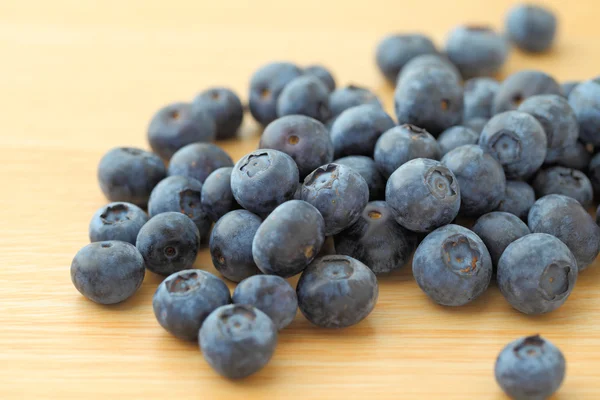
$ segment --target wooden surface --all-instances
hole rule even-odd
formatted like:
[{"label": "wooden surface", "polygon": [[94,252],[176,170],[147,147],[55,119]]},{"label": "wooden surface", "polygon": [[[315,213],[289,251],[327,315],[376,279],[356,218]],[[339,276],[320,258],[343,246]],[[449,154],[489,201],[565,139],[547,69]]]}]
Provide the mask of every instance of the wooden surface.
[{"label": "wooden surface", "polygon": [[[540,332],[563,349],[568,361],[567,377],[557,399],[600,399],[600,264],[582,274],[567,305],[549,315],[529,318],[511,309],[494,286],[470,306],[446,309],[432,304],[416,286],[408,268],[382,281],[379,303],[370,317],[358,326],[336,332],[313,328],[301,315],[283,332],[274,358],[264,371],[245,381],[232,383],[220,378],[207,367],[195,343],[177,341],[158,326],[151,309],[151,297],[160,279],[149,272],[139,293],[124,304],[103,308],[84,299],[70,283],[69,268],[74,253],[88,242],[87,227],[92,213],[106,202],[96,183],[96,165],[104,152],[115,145],[147,146],[145,132],[149,117],[166,102],[190,99],[199,90],[211,85],[229,85],[246,98],[249,75],[262,64],[274,60],[290,60],[303,64],[322,62],[334,71],[339,84],[358,83],[375,89],[391,111],[392,93],[374,67],[373,54],[379,38],[391,31],[425,31],[442,44],[446,31],[463,21],[500,26],[510,1],[379,1],[357,2],[312,0],[292,1],[114,0],[5,0],[0,3],[0,136],[2,189],[0,199],[0,399],[76,398],[215,399],[335,399],[499,399],[504,398],[493,379],[493,364],[500,349],[515,337]],[[550,2],[560,15],[559,43],[551,54],[535,57],[513,52],[504,73],[523,68],[541,68],[561,80],[582,79],[600,74],[599,7],[595,0]],[[247,115],[240,141],[222,143],[235,160],[256,146],[259,130]],[[195,266],[215,271],[205,250]]]}]

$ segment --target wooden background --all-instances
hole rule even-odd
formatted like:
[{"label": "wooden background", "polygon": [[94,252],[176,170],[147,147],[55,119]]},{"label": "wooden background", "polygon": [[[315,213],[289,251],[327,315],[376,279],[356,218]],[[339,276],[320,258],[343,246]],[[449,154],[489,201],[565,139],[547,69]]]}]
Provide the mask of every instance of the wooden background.
[{"label": "wooden background", "polygon": [[[291,60],[301,64],[320,62],[332,68],[339,84],[358,83],[375,89],[391,111],[392,93],[376,70],[372,55],[380,37],[391,31],[421,31],[431,34],[441,46],[446,32],[458,23],[488,23],[500,29],[509,1],[336,1],[314,0],[291,1],[115,0],[0,0],[0,148],[2,152],[0,214],[0,399],[36,398],[277,399],[365,399],[504,399],[492,376],[495,357],[508,340],[539,332],[562,348],[568,360],[567,378],[556,399],[600,399],[600,264],[583,273],[569,301],[560,310],[541,317],[527,317],[511,309],[495,286],[469,306],[445,309],[430,303],[412,279],[409,268],[381,282],[380,301],[369,319],[352,328],[333,332],[314,328],[301,315],[282,333],[274,359],[262,372],[242,382],[228,382],[209,370],[195,344],[177,341],[158,326],[151,309],[151,298],[160,278],[149,273],[140,292],[124,304],[103,308],[84,299],[70,283],[69,268],[74,253],[88,242],[87,225],[94,211],[106,202],[96,183],[96,166],[103,153],[115,145],[146,146],[145,131],[152,113],[166,102],[191,99],[196,92],[211,85],[229,85],[246,99],[249,75],[259,66],[273,60]],[[558,44],[551,54],[535,57],[513,52],[503,74],[524,68],[540,68],[562,80],[586,78],[600,74],[600,8],[596,0],[548,1],[561,17]],[[234,159],[256,147],[259,131],[248,115],[240,141],[223,143]],[[206,250],[195,265],[214,272]]]}]

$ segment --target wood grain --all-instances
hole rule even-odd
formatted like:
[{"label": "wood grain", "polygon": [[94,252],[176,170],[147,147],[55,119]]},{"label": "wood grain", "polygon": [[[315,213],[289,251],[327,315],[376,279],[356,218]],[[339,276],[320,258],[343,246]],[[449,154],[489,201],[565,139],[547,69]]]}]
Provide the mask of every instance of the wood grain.
[{"label": "wood grain", "polygon": [[[149,273],[138,295],[121,305],[103,308],[83,299],[70,283],[69,266],[74,253],[87,242],[88,219],[105,201],[96,183],[96,164],[106,150],[119,144],[146,147],[145,132],[149,117],[165,102],[190,99],[197,91],[211,85],[229,85],[246,98],[249,75],[262,64],[275,59],[306,63],[321,62],[333,69],[339,84],[358,83],[375,89],[391,112],[392,91],[378,74],[373,61],[374,46],[385,33],[396,31],[425,31],[441,45],[447,30],[462,22],[488,23],[500,29],[506,8],[514,1],[381,1],[358,2],[305,0],[296,2],[266,1],[104,0],[6,0],[0,3],[0,96],[2,191],[0,198],[0,366],[0,399],[78,398],[213,399],[245,398],[328,399],[400,398],[405,399],[502,399],[492,373],[495,357],[505,343],[521,335],[540,332],[561,347],[568,360],[568,375],[557,399],[600,399],[600,305],[598,264],[582,274],[571,299],[560,310],[542,317],[526,317],[511,309],[495,286],[471,305],[455,309],[435,306],[418,289],[408,269],[381,281],[380,301],[372,315],[358,326],[340,331],[317,330],[300,315],[282,335],[274,360],[262,372],[242,382],[227,382],[208,369],[195,343],[184,343],[169,336],[156,322],[149,304],[160,278]],[[558,44],[552,53],[535,57],[513,52],[503,74],[524,68],[541,68],[561,80],[586,78],[597,75],[600,58],[598,3],[594,0],[570,2],[548,1],[559,14],[561,24]],[[248,116],[240,139],[222,145],[236,159],[256,146],[260,131]],[[205,250],[197,261],[197,267],[215,271]]]}]

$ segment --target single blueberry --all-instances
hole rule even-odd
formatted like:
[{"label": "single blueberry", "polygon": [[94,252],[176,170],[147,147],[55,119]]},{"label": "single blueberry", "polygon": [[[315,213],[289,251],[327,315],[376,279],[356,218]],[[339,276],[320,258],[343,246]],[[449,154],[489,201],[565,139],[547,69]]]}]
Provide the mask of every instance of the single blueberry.
[{"label": "single blueberry", "polygon": [[598,128],[600,125],[600,78],[587,81],[580,84],[573,89],[569,96],[568,101],[575,113],[579,124],[579,137],[582,142],[596,146],[600,145],[600,134]]},{"label": "single blueberry", "polygon": [[558,166],[545,169],[543,169],[538,172],[533,182],[533,187],[538,198],[551,194],[559,194],[571,197],[581,203],[583,207],[587,207],[591,205],[593,198],[593,190],[591,182],[585,174],[578,170]]},{"label": "single blueberry", "polygon": [[500,85],[493,102],[492,113],[497,114],[507,111],[517,109],[522,102],[528,98],[535,95],[548,94],[563,95],[562,90],[560,85],[550,76],[540,71],[530,70],[524,70],[514,73],[507,77]]},{"label": "single blueberry", "polygon": [[369,188],[369,201],[379,200],[383,200],[385,196],[385,187],[386,181],[382,174],[380,173],[374,160],[371,158],[364,156],[347,156],[336,160],[332,163],[336,164],[348,166],[360,174],[365,180]]},{"label": "single blueberry", "polygon": [[203,183],[210,174],[218,168],[227,167],[231,167],[234,165],[232,159],[226,152],[216,145],[209,143],[194,143],[181,148],[171,158],[168,169],[168,176],[180,175],[195,179]]},{"label": "single blueberry", "polygon": [[368,316],[376,305],[379,291],[376,276],[369,268],[359,261],[348,256],[336,255],[331,255],[316,259],[308,266],[301,276],[296,289],[299,307],[303,315],[312,323],[317,326],[327,328],[342,328],[351,326],[360,322]]},{"label": "single blueberry", "polygon": [[89,237],[91,242],[114,240],[123,241],[135,245],[136,240],[138,233],[141,228],[149,219],[148,215],[140,208],[131,203],[121,202],[114,202],[99,208],[92,218],[89,225]]},{"label": "single blueberry", "polygon": [[492,105],[496,94],[500,88],[500,84],[494,79],[486,77],[467,79],[464,88],[464,98],[463,121],[467,121],[476,118],[483,118],[488,119],[493,116],[492,109]]},{"label": "single blueberry", "polygon": [[79,250],[72,262],[70,270],[72,282],[77,290],[88,299],[100,304],[116,304],[129,298],[138,290],[142,283],[145,275],[144,260],[136,248],[130,243],[119,241],[104,241],[91,243]]},{"label": "single blueberry", "polygon": [[289,82],[282,90],[277,101],[277,116],[282,117],[288,115],[304,115],[318,120],[324,122],[330,119],[331,115],[328,102],[329,98],[329,91],[321,79],[314,76],[305,75],[296,78]]},{"label": "single blueberry", "polygon": [[545,163],[552,165],[554,164],[569,168],[581,170],[586,170],[592,158],[592,155],[581,141],[577,141],[560,149],[549,149],[547,154]]},{"label": "single blueberry", "polygon": [[223,281],[214,275],[205,271],[194,269],[190,269],[177,272],[170,275],[159,285],[153,297],[152,303],[155,317],[161,326],[170,333],[183,340],[196,340],[200,329],[206,318],[216,309],[231,302],[229,289]]},{"label": "single blueberry", "polygon": [[442,69],[449,73],[458,82],[462,81],[462,77],[457,67],[445,56],[441,54],[424,54],[415,57],[406,63],[398,76],[396,83],[397,84],[407,76],[409,76],[414,71],[437,69]]},{"label": "single blueberry", "polygon": [[510,213],[517,216],[523,220],[527,220],[528,213],[531,207],[536,201],[535,193],[532,187],[525,182],[508,180],[506,183],[506,189],[504,197],[500,202],[496,210]]},{"label": "single blueberry", "polygon": [[231,211],[240,208],[233,195],[230,182],[233,169],[232,167],[223,167],[214,171],[207,177],[202,186],[201,195],[201,204],[204,211],[213,222],[217,222],[222,216]]},{"label": "single blueberry", "polygon": [[336,84],[335,80],[333,76],[329,70],[323,66],[319,65],[310,65],[312,66],[305,67],[302,74],[307,75],[314,76],[318,78],[326,85],[327,89],[331,92],[335,90]]},{"label": "single blueberry", "polygon": [[215,122],[216,126],[216,139],[220,140],[234,138],[238,130],[242,123],[244,114],[244,108],[239,98],[232,90],[222,87],[215,87],[203,91],[196,96],[192,103],[192,109],[196,111],[203,111],[210,115]]},{"label": "single blueberry", "polygon": [[552,46],[555,36],[557,28],[557,19],[553,12],[538,5],[526,4],[519,4],[511,9],[508,13],[505,22],[508,38],[518,46],[522,50],[529,52],[543,52],[547,50]]},{"label": "single blueberry", "polygon": [[441,157],[449,152],[459,147],[466,145],[473,145],[478,143],[480,132],[467,127],[458,125],[447,129],[439,136],[437,140],[440,150]]},{"label": "single blueberry", "polygon": [[425,54],[437,54],[437,50],[433,42],[425,35],[417,33],[411,34],[395,34],[387,36],[378,44],[375,57],[378,68],[384,76],[390,83],[395,84],[397,79],[398,75],[407,62],[418,56]]},{"label": "single blueberry", "polygon": [[345,110],[352,107],[364,104],[370,104],[383,107],[377,96],[371,91],[362,87],[354,85],[347,85],[347,86],[334,90],[329,97],[329,107],[332,119],[337,117]]}]

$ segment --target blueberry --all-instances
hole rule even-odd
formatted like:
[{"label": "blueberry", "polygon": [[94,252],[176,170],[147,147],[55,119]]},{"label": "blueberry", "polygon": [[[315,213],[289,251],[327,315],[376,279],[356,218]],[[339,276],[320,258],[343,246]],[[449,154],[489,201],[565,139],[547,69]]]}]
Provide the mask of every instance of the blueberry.
[{"label": "blueberry", "polygon": [[479,132],[467,127],[458,125],[445,130],[437,139],[441,155],[443,156],[449,152],[461,146],[477,144],[480,136]]},{"label": "blueberry", "polygon": [[499,71],[506,61],[508,54],[508,45],[505,39],[489,27],[483,26],[458,26],[449,33],[446,43],[446,53],[451,62],[458,68],[462,76],[466,79],[479,76],[488,76],[495,75]]},{"label": "blueberry", "polygon": [[323,122],[327,121],[331,116],[328,102],[329,96],[329,91],[321,79],[308,75],[304,75],[296,78],[287,84],[281,92],[278,99],[276,108],[278,117],[289,115],[305,115]]},{"label": "blueberry", "polygon": [[224,215],[218,220],[213,229],[210,236],[209,247],[212,261],[216,269],[226,278],[235,282],[239,282],[248,277],[260,273],[253,259],[252,250],[252,244],[255,234],[262,222],[261,218],[250,212],[245,210],[234,210]]},{"label": "blueberry", "polygon": [[300,178],[302,179],[316,168],[333,160],[334,149],[328,131],[322,123],[310,117],[299,115],[290,115],[279,118],[268,125],[263,132],[260,141],[259,147],[273,149],[281,151],[291,156],[298,166]]},{"label": "blueberry", "polygon": [[152,189],[165,177],[167,172],[163,162],[158,156],[143,150],[135,148],[122,147],[112,149],[103,156],[99,164],[97,175],[101,189],[106,197],[111,201],[119,201],[128,202],[145,208]]},{"label": "blueberry", "polygon": [[495,96],[501,86],[495,79],[484,77],[468,79],[464,87],[464,98],[463,121],[467,121],[476,118],[483,118],[488,119],[493,116],[492,110],[492,106]]},{"label": "blueberry", "polygon": [[337,254],[350,256],[360,261],[370,268],[376,275],[388,273],[399,269],[407,263],[411,255],[413,248],[408,238],[409,234],[396,222],[388,205],[383,201],[375,201],[367,204],[357,222],[335,236],[335,247]]},{"label": "blueberry", "polygon": [[420,158],[439,159],[441,151],[438,143],[432,135],[424,129],[418,127],[410,124],[403,124],[403,125],[391,128],[382,135],[375,145],[374,158],[377,166],[382,175],[387,178],[400,166],[413,159]]},{"label": "blueberry", "polygon": [[528,220],[528,226],[533,233],[547,233],[555,236],[567,245],[577,261],[577,265],[580,272],[589,266],[598,255],[600,242],[600,228],[595,224],[593,219],[576,199],[562,195],[551,194],[537,200],[529,211]]},{"label": "blueberry", "polygon": [[201,195],[201,204],[204,211],[213,222],[217,222],[222,216],[231,211],[240,208],[239,204],[235,200],[232,193],[230,180],[233,167],[223,167],[212,172],[206,179],[202,186]]},{"label": "blueberry", "polygon": [[273,356],[277,342],[277,330],[275,324],[266,314],[252,306],[234,304],[220,307],[210,314],[202,326],[199,333],[199,343],[200,349],[206,361],[219,374],[230,379],[241,379],[256,373],[266,365]]},{"label": "blueberry", "polygon": [[265,126],[277,118],[277,100],[285,86],[294,79],[302,75],[302,70],[292,63],[284,62],[275,62],[266,65],[257,70],[253,75],[250,81],[249,106],[250,111],[255,120]]},{"label": "blueberry", "polygon": [[323,216],[325,223],[325,232],[327,236],[335,235],[358,220],[362,211],[368,202],[369,194],[369,188],[366,182],[359,173],[349,167],[331,163],[319,167],[305,178],[301,195],[303,200],[313,205]]},{"label": "blueberry", "polygon": [[191,219],[182,213],[174,212],[166,212],[152,218],[141,228],[135,245],[144,258],[146,268],[155,273],[166,276],[176,272],[190,268],[193,264],[198,253],[200,237],[198,229]]},{"label": "blueberry", "polygon": [[579,130],[580,140],[587,144],[589,143],[595,146],[600,145],[600,135],[598,132],[598,126],[600,126],[600,78],[587,81],[580,84],[572,90],[569,96],[568,101],[575,113],[579,124]]},{"label": "blueberry", "polygon": [[336,84],[335,80],[333,76],[329,70],[323,66],[319,65],[312,65],[307,67],[303,71],[304,75],[308,75],[316,77],[320,79],[325,85],[330,92],[335,90]]},{"label": "blueberry", "polygon": [[592,157],[592,156],[584,144],[577,140],[576,142],[559,149],[549,149],[547,154],[545,163],[554,164],[574,169],[585,170],[588,166]]},{"label": "blueberry", "polygon": [[170,176],[159,183],[152,192],[148,205],[148,210],[150,217],[167,212],[180,212],[186,215],[194,222],[197,227],[202,240],[207,239],[211,225],[211,221],[208,215],[204,210],[201,203],[202,184],[197,180],[183,176]]},{"label": "blueberry", "polygon": [[121,202],[114,202],[100,208],[94,215],[89,225],[89,233],[90,241],[94,242],[112,240],[124,241],[135,245],[136,240],[138,233],[141,228],[149,219],[148,215],[140,208],[131,203]]},{"label": "blueberry", "polygon": [[484,128],[479,141],[480,146],[502,164],[506,175],[507,179],[526,178],[534,174],[543,163],[547,152],[547,139],[543,128],[533,116],[519,111],[508,111],[492,117]]},{"label": "blueberry", "polygon": [[549,10],[540,6],[528,4],[521,4],[514,7],[508,12],[505,23],[508,38],[518,46],[522,50],[529,52],[543,52],[547,50],[552,46],[556,32],[557,26],[557,20],[554,14]]},{"label": "blueberry", "polygon": [[542,72],[533,70],[523,70],[512,74],[505,79],[501,84],[494,99],[492,109],[492,114],[498,114],[502,112],[517,109],[522,102],[528,98],[535,95],[548,94],[563,95],[562,90],[559,84],[550,76]]},{"label": "blueberry", "polygon": [[298,302],[296,292],[286,280],[278,276],[270,275],[259,275],[250,277],[242,281],[236,288],[233,294],[233,302],[236,304],[245,304],[253,306],[260,310],[270,317],[278,330],[285,328],[293,321],[296,315],[298,307]]},{"label": "blueberry", "polygon": [[338,116],[332,126],[330,132],[331,139],[333,143],[335,158],[352,155],[362,155],[372,157],[376,142],[383,133],[395,126],[394,122],[388,114],[379,106],[368,104],[364,104],[347,109]]},{"label": "blueberry", "polygon": [[309,265],[301,276],[296,289],[299,307],[303,315],[312,323],[317,326],[327,328],[342,328],[357,324],[369,315],[376,304],[379,292],[377,279],[373,272],[361,262],[348,256],[336,255],[331,255],[318,258]]},{"label": "blueberry", "polygon": [[568,82],[563,82],[561,85],[562,90],[565,97],[568,98],[573,89],[581,82],[577,81],[566,81]]},{"label": "blueberry", "polygon": [[72,262],[70,271],[73,284],[80,293],[88,299],[100,304],[116,304],[129,298],[138,290],[142,283],[145,275],[144,260],[135,247],[130,243],[119,241],[104,241],[89,244],[81,249],[75,256]]},{"label": "blueberry", "polygon": [[523,220],[526,220],[530,209],[536,200],[535,193],[532,187],[525,182],[508,180],[506,183],[506,190],[503,198],[498,206],[497,211],[501,211],[511,213],[517,216]]},{"label": "blueberry", "polygon": [[299,173],[295,162],[290,156],[280,151],[269,149],[259,149],[241,158],[236,164],[231,175],[231,185],[233,196],[240,205],[246,209],[261,216],[268,214],[280,204],[293,198],[299,181]]},{"label": "blueberry", "polygon": [[337,89],[332,92],[329,97],[329,108],[331,113],[331,117],[334,118],[341,114],[345,110],[352,107],[364,104],[370,104],[382,107],[382,105],[378,98],[374,93],[367,89],[356,85],[349,85],[338,89]]},{"label": "blueberry", "polygon": [[369,189],[369,200],[371,201],[384,199],[385,195],[385,188],[386,180],[379,171],[375,162],[373,159],[365,156],[348,156],[335,160],[334,163],[336,164],[348,166],[360,174],[365,180]]},{"label": "blueberry", "polygon": [[170,333],[183,340],[196,340],[200,329],[204,321],[214,310],[231,302],[229,289],[222,280],[210,273],[200,270],[191,269],[172,273],[158,287],[154,295],[152,303],[155,317],[161,326]]},{"label": "blueberry", "polygon": [[513,399],[547,399],[560,387],[565,376],[566,362],[562,352],[553,344],[538,335],[520,338],[510,343],[500,352],[495,364],[495,374],[496,380],[504,392]]},{"label": "blueberry", "polygon": [[592,157],[589,163],[588,168],[588,175],[593,188],[596,193],[600,193],[600,153],[598,153]]},{"label": "blueberry", "polygon": [[168,169],[168,176],[174,176],[179,175],[193,178],[203,183],[212,172],[219,168],[233,166],[233,162],[230,156],[218,146],[210,143],[194,143],[181,148],[173,155],[170,161]]},{"label": "blueberry", "polygon": [[483,131],[484,126],[486,125],[489,120],[488,118],[482,118],[476,117],[478,118],[474,118],[467,120],[463,121],[463,125],[471,129],[479,134]]},{"label": "blueberry", "polygon": [[463,111],[463,88],[448,69],[436,68],[430,69],[414,69],[403,78],[398,81],[394,96],[394,106],[399,125],[409,123],[425,129],[434,135],[438,135],[444,130],[461,122]]},{"label": "blueberry", "polygon": [[555,154],[549,150],[558,150],[576,142],[579,134],[578,122],[574,112],[565,98],[557,95],[537,95],[528,98],[519,106],[518,111],[526,112],[535,117],[542,126],[547,137],[548,147],[549,152],[546,157],[546,162],[554,162],[555,160],[547,158]]},{"label": "blueberry", "polygon": [[437,229],[425,237],[418,247],[413,257],[412,271],[416,281],[425,294],[431,298],[436,303],[447,306],[460,306],[468,303],[481,295],[487,288],[490,282],[492,274],[492,262],[487,249],[482,241],[475,233],[461,226],[450,224]]},{"label": "blueberry", "polygon": [[477,217],[494,210],[504,197],[506,188],[506,178],[502,167],[491,155],[487,153],[478,145],[465,145],[452,150],[443,157],[441,161],[454,175],[459,182],[461,201],[460,211],[463,215]]},{"label": "blueberry", "polygon": [[197,142],[210,142],[215,139],[217,127],[212,117],[205,110],[196,110],[188,103],[173,103],[162,108],[155,114],[150,123],[148,129],[148,137],[149,143],[153,151],[165,160],[169,160],[176,151],[189,144]]},{"label": "blueberry", "polygon": [[500,212],[496,211],[480,216],[472,228],[473,232],[479,236],[486,246],[490,254],[494,268],[496,268],[501,255],[509,244],[522,237],[531,233],[528,227],[520,218],[513,214],[505,212]]},{"label": "blueberry", "polygon": [[439,54],[424,54],[415,57],[406,63],[397,78],[396,84],[416,70],[416,71],[436,69],[442,69],[449,73],[456,81],[462,81],[462,76],[457,68],[446,56]]},{"label": "blueberry", "polygon": [[578,274],[577,262],[568,247],[556,237],[545,233],[532,233],[514,241],[505,250],[500,257],[497,267],[497,281],[501,292],[510,305],[522,313],[536,315],[545,313],[555,310],[566,301],[574,287]]},{"label": "blueberry", "polygon": [[580,202],[582,206],[587,207],[591,205],[593,198],[593,190],[591,182],[585,174],[578,170],[558,166],[540,170],[533,181],[533,186],[538,197],[542,197],[551,194],[560,194],[569,196]]},{"label": "blueberry", "polygon": [[397,169],[389,178],[386,188],[386,202],[391,209],[397,222],[406,229],[416,232],[430,232],[436,228],[450,223],[457,215],[459,211],[461,200],[459,185],[453,173],[438,161],[427,159],[419,158],[407,162]]},{"label": "blueberry", "polygon": [[222,140],[235,137],[238,130],[242,123],[244,114],[243,106],[238,96],[232,90],[222,87],[214,87],[206,90],[198,94],[193,101],[192,106],[193,110],[201,110],[209,114],[216,124],[216,139]]},{"label": "blueberry", "polygon": [[265,219],[256,232],[252,245],[252,255],[257,266],[265,274],[281,276],[285,278],[293,276],[301,272],[316,256],[320,250],[325,239],[325,222],[317,209],[307,202],[299,200],[291,200],[279,206]]},{"label": "blueberry", "polygon": [[378,67],[381,72],[389,82],[395,84],[399,73],[407,62],[420,55],[427,54],[437,54],[437,50],[431,39],[424,35],[416,33],[417,34],[397,34],[386,36],[378,45],[376,51],[376,62]]}]

